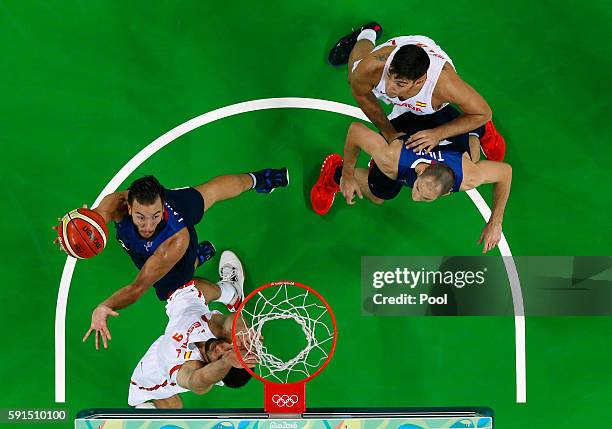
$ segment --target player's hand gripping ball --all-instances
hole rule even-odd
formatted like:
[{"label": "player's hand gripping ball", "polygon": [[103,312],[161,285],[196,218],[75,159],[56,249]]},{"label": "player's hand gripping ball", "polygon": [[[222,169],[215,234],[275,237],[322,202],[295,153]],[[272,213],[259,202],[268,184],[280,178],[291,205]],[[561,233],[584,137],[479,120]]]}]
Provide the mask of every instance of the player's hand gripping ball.
[{"label": "player's hand gripping ball", "polygon": [[105,247],[107,242],[108,230],[103,217],[95,211],[85,208],[81,208],[70,211],[62,218],[57,228],[59,244],[68,255],[80,259],[86,259],[98,255]]}]

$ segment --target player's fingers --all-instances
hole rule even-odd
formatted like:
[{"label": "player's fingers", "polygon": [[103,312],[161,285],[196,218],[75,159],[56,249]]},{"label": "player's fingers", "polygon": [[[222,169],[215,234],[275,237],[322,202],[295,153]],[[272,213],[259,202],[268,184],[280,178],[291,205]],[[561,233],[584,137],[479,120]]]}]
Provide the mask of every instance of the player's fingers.
[{"label": "player's fingers", "polygon": [[348,200],[348,199],[350,195],[350,193],[348,189],[344,188],[342,191],[343,196]]},{"label": "player's fingers", "polygon": [[57,231],[58,229],[58,225],[54,225],[53,224],[52,229]]},{"label": "player's fingers", "polygon": [[497,246],[498,246],[500,240],[496,238],[497,239],[494,239],[491,245],[491,249],[493,249]]},{"label": "player's fingers", "polygon": [[90,328],[86,333],[83,338],[82,341],[85,342],[87,340],[91,333],[93,329],[94,328]]},{"label": "player's fingers", "polygon": [[409,140],[412,142],[413,142],[421,138],[423,134],[422,131],[418,131],[410,136]]},{"label": "player's fingers", "polygon": [[88,205],[87,204],[83,204],[82,208],[83,207],[84,208],[88,208]]},{"label": "player's fingers", "polygon": [[105,337],[109,339],[107,340],[112,340],[110,332],[107,327],[106,329],[106,327],[102,329],[102,332]]},{"label": "player's fingers", "polygon": [[97,329],[95,332],[95,346],[96,350],[99,350],[99,332]]},{"label": "player's fingers", "polygon": [[115,317],[119,316],[119,313],[113,310],[112,309],[109,313],[109,315],[115,316]]},{"label": "player's fingers", "polygon": [[100,334],[102,338],[104,348],[107,349],[108,347],[107,337],[106,336],[104,332],[100,332],[102,333]]},{"label": "player's fingers", "polygon": [[345,197],[348,205],[353,204],[353,191],[351,188],[350,192],[348,189],[347,191],[345,195]]},{"label": "player's fingers", "polygon": [[413,141],[411,137],[410,143],[406,145],[408,149],[409,148],[413,148],[418,145],[418,141],[414,140]]},{"label": "player's fingers", "polygon": [[413,150],[415,153],[420,151],[427,145],[421,140],[420,140],[414,143]]},{"label": "player's fingers", "polygon": [[360,187],[357,187],[356,190],[357,194],[361,200],[362,198],[363,200],[363,195],[361,190]]}]

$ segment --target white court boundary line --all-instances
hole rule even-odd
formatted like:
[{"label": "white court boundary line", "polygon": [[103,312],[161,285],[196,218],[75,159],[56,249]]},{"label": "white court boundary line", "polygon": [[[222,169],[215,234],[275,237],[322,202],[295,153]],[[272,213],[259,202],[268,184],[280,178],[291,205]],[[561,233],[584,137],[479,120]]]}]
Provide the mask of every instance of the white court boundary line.
[{"label": "white court boundary line", "polygon": [[[253,111],[284,108],[293,108],[319,110],[341,114],[368,122],[367,118],[358,107],[320,99],[289,98],[272,98],[255,100],[239,103],[214,110],[196,117],[172,129],[155,140],[140,151],[118,171],[100,193],[91,207],[97,206],[104,196],[115,191],[133,171],[158,151],[178,138],[197,128],[223,118]],[[503,233],[499,246],[502,255],[510,283],[514,308],[515,320],[516,364],[516,402],[526,403],[526,355],[524,305],[520,283],[511,251]],[[56,306],[55,331],[55,403],[65,403],[65,323],[67,303],[70,285],[77,259],[67,256],[60,282]],[[487,222],[492,211],[477,190],[474,189],[466,192]]]}]

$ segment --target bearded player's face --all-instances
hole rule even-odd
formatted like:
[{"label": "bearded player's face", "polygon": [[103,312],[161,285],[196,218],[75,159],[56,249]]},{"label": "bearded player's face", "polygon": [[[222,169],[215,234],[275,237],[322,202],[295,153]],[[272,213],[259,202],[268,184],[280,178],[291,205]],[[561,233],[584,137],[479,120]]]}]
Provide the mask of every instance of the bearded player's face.
[{"label": "bearded player's face", "polygon": [[161,222],[163,214],[163,205],[161,200],[159,197],[153,204],[147,205],[142,204],[135,200],[133,202],[129,207],[129,212],[132,218],[132,220],[142,238],[151,238],[155,232],[157,225]]}]

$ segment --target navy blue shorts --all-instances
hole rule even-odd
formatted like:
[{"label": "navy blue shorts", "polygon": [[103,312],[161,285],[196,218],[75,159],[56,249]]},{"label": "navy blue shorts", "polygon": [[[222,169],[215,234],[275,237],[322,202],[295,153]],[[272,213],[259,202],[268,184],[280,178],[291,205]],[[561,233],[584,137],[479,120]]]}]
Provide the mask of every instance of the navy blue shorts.
[{"label": "navy blue shorts", "polygon": [[165,300],[177,289],[194,278],[195,266],[197,255],[198,238],[194,226],[200,222],[203,216],[205,204],[202,196],[199,191],[193,188],[186,188],[182,189],[167,190],[165,198],[170,204],[185,220],[190,237],[190,241],[187,249],[184,255],[171,270],[154,285],[157,295],[160,300]]},{"label": "navy blue shorts", "polygon": [[384,174],[372,159],[369,164],[368,185],[370,190],[374,196],[383,200],[389,200],[395,198],[400,192],[404,186],[399,182],[390,178]]}]

